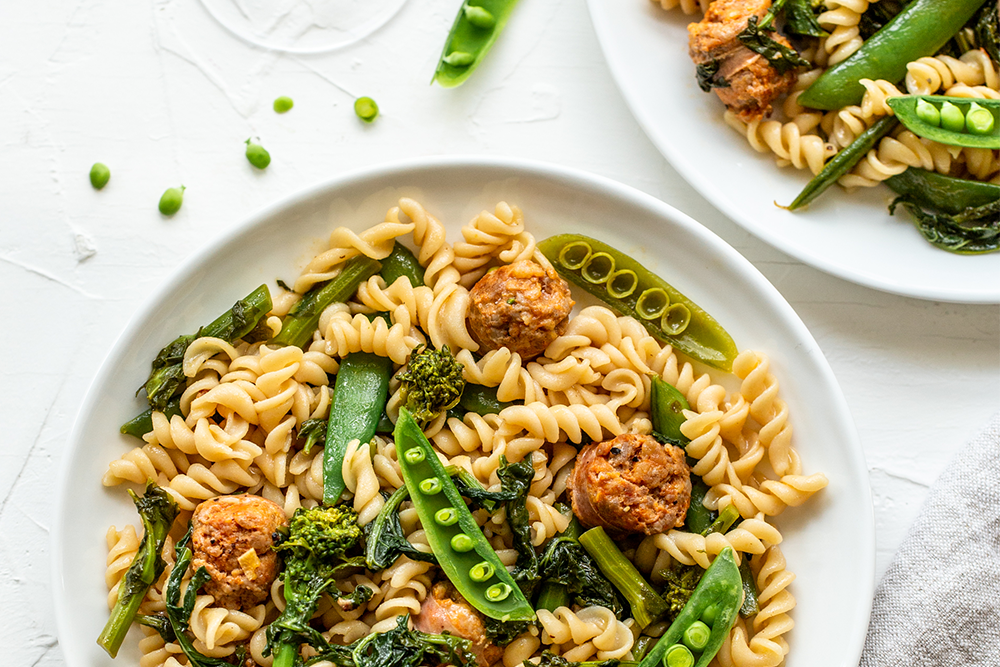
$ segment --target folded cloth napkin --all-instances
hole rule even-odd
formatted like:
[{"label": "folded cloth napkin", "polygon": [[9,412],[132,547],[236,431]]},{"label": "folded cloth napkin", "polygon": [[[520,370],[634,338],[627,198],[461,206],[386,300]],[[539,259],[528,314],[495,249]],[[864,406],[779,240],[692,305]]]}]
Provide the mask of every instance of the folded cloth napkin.
[{"label": "folded cloth napkin", "polygon": [[877,589],[860,667],[1000,667],[1000,413],[996,414],[985,431],[977,437],[956,457],[933,487],[917,521],[913,525]]}]

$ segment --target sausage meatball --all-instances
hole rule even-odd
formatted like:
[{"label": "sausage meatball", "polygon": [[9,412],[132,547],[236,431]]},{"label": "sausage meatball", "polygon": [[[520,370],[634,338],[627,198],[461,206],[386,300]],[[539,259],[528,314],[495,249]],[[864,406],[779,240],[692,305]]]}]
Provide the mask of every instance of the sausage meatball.
[{"label": "sausage meatball", "polygon": [[622,434],[611,440],[592,444],[583,448],[578,455],[571,481],[573,511],[585,526],[603,526],[613,535],[619,536],[629,533],[655,534],[683,525],[691,497],[690,471],[681,448],[670,445],[663,446],[650,435]]},{"label": "sausage meatball", "polygon": [[523,260],[513,264],[502,266],[486,274],[472,289],[469,313],[469,323],[472,335],[485,351],[506,347],[526,359],[537,357],[560,335],[566,330],[568,316],[574,304],[568,284],[551,269],[528,260]]},{"label": "sausage meatball", "polygon": [[231,609],[246,609],[262,602],[268,597],[271,584],[278,575],[279,565],[277,553],[273,549],[275,530],[287,524],[284,510],[274,502],[258,496],[248,495],[232,495],[208,499],[196,507],[192,519],[192,565],[195,571],[204,565],[211,577],[202,590],[214,597],[216,603]]},{"label": "sausage meatball", "polygon": [[500,660],[504,651],[486,638],[484,625],[479,615],[454,588],[449,582],[439,582],[432,587],[431,592],[422,603],[420,611],[413,619],[415,628],[423,632],[439,634],[444,632],[470,640],[470,649],[476,656],[480,667],[486,667]]},{"label": "sausage meatball", "polygon": [[[708,8],[702,21],[689,25],[689,51],[692,59],[697,65],[717,61],[719,65],[716,77],[724,80],[724,86],[713,88],[721,101],[747,123],[770,114],[773,101],[791,89],[797,78],[794,70],[781,74],[762,56],[752,51],[736,38],[746,27],[750,16],[763,17],[772,5],[771,0],[715,0]],[[790,46],[789,41],[777,33],[768,33],[775,41],[785,46]]]}]

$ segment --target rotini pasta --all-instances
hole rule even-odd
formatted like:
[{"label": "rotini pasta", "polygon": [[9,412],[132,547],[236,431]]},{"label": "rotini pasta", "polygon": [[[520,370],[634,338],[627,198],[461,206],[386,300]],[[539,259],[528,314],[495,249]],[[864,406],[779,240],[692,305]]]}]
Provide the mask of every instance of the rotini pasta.
[{"label": "rotini pasta", "polygon": [[[562,503],[573,501],[581,448],[620,436],[647,436],[653,432],[651,396],[654,376],[674,385],[690,404],[681,427],[693,473],[710,487],[702,505],[712,511],[734,506],[744,519],[730,530],[703,535],[670,526],[660,532],[623,540],[624,552],[655,585],[664,584],[663,573],[675,567],[707,568],[726,547],[735,550],[737,562],[748,558],[760,592],[761,612],[733,628],[718,659],[720,665],[778,665],[786,653],[794,599],[787,589],[792,579],[779,548],[783,536],[768,518],[800,504],[827,484],[822,474],[806,474],[795,448],[791,417],[768,357],[746,350],[734,360],[732,376],[717,380],[653,337],[639,321],[598,305],[581,308],[539,357],[527,358],[505,346],[479,355],[465,327],[471,286],[493,266],[541,257],[519,209],[502,202],[462,227],[462,241],[450,247],[441,224],[415,201],[403,199],[374,228],[358,233],[342,228],[331,234],[330,248],[310,262],[295,287],[302,290],[336,273],[343,261],[358,254],[382,258],[400,238],[411,233],[427,284],[414,287],[405,277],[388,286],[379,275],[366,280],[347,301],[327,306],[306,349],[203,337],[195,339],[184,354],[180,414],[152,413],[143,444],[110,463],[102,481],[106,486],[159,484],[181,510],[163,554],[166,567],[141,603],[143,614],[162,614],[168,609],[167,582],[176,563],[173,550],[205,500],[244,492],[271,502],[279,521],[323,502],[325,442],[304,446],[307,422],[329,418],[332,380],[344,355],[364,351],[393,361],[385,415],[394,422],[407,398],[402,376],[418,346],[452,347],[465,382],[496,389],[497,407],[437,416],[422,427],[441,461],[492,492],[506,489],[506,467],[517,463],[525,490],[520,533],[505,508],[472,507],[472,518],[505,567],[517,568],[526,541],[541,553],[573,520]],[[316,606],[310,622],[321,642],[347,646],[372,634],[393,630],[404,613],[420,628],[440,600],[441,569],[409,550],[382,569],[346,568]],[[496,651],[496,663],[519,666],[547,650],[568,660],[627,660],[640,632],[663,632],[662,622],[644,630],[607,607],[572,605],[537,611],[537,621]],[[205,657],[226,658],[244,646],[248,665],[272,667],[267,628],[286,608],[284,579],[265,580],[256,603],[228,609],[222,594],[190,589],[194,580],[190,567],[181,584],[193,603],[184,636]],[[340,504],[352,508],[367,531],[404,480],[393,438],[380,432],[367,442],[350,440],[339,468],[345,485]],[[109,609],[116,602],[122,578],[138,552],[141,539],[133,526],[108,529],[106,579]],[[146,629],[139,644],[142,667],[186,667],[191,663],[180,644]],[[410,500],[396,509],[402,535],[416,552],[431,552],[429,535]],[[275,300],[273,333],[295,298],[290,291]],[[306,660],[317,652],[307,645],[300,653]],[[685,476],[690,476],[682,452],[677,454]],[[351,600],[358,588],[372,594]]]}]

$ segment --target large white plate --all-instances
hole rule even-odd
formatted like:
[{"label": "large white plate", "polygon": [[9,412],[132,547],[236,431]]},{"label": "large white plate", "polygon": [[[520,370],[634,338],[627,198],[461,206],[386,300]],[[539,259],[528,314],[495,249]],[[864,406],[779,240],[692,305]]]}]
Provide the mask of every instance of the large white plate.
[{"label": "large white plate", "polygon": [[788,511],[777,520],[787,538],[782,545],[790,568],[799,575],[792,589],[798,599],[788,667],[856,666],[867,624],[874,582],[874,535],[871,497],[863,455],[845,400],[821,351],[801,321],[773,287],[743,257],[698,223],[650,196],[596,176],[540,164],[500,160],[453,158],[413,162],[365,171],[310,188],[263,211],[197,253],[142,307],[109,354],[81,407],[62,468],[56,527],[53,532],[54,586],[60,642],[69,667],[137,666],[137,630],[133,630],[117,661],[112,662],[94,642],[107,618],[104,535],[109,524],[135,523],[135,513],[122,488],[104,489],[99,482],[108,464],[136,444],[118,433],[119,425],[143,409],[132,393],[144,380],[155,352],[178,333],[194,331],[262,282],[291,281],[309,257],[320,249],[334,226],[347,225],[359,230],[379,221],[402,194],[416,198],[448,225],[451,239],[456,239],[459,226],[502,199],[522,207],[530,230],[539,238],[570,230],[599,237],[632,254],[717,317],[742,347],[768,352],[791,412],[796,442],[808,471],[825,471],[831,485],[804,507]]},{"label": "large white plate", "polygon": [[701,195],[733,220],[763,240],[806,263],[853,282],[889,292],[926,299],[973,303],[1000,303],[1000,253],[976,256],[962,256],[938,249],[926,242],[903,211],[893,218],[886,209],[894,194],[885,186],[859,189],[850,194],[835,186],[804,211],[793,214],[774,205],[790,203],[812,175],[807,171],[776,167],[771,153],[758,153],[722,119],[723,106],[714,94],[704,94],[697,86],[688,50],[687,24],[699,18],[686,16],[678,9],[665,11],[649,0],[588,0],[595,30],[613,76],[634,116],[658,149]]}]

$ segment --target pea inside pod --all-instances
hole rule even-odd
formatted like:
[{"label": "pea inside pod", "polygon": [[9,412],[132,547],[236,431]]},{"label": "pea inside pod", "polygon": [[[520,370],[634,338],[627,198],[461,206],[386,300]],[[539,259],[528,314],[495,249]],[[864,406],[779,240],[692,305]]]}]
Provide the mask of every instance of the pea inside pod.
[{"label": "pea inside pod", "polygon": [[538,242],[538,248],[549,260],[560,275],[597,297],[618,313],[634,317],[642,322],[651,335],[693,358],[728,372],[738,351],[733,339],[714,318],[664,280],[628,255],[598,240],[578,234],[561,234]]},{"label": "pea inside pod", "polygon": [[400,467],[404,481],[427,536],[428,542],[442,570],[458,591],[471,605],[488,617],[504,621],[535,620],[534,611],[483,534],[454,483],[414,418],[406,408],[401,408],[394,433]]},{"label": "pea inside pod", "polygon": [[504,27],[518,0],[467,0],[463,1],[447,38],[433,78],[442,87],[454,87],[464,82],[478,66],[490,49]]},{"label": "pea inside pod", "polygon": [[973,99],[935,95],[907,95],[887,98],[887,103],[901,123],[916,135],[943,144],[962,147],[994,149],[1000,149],[1000,100]]}]

